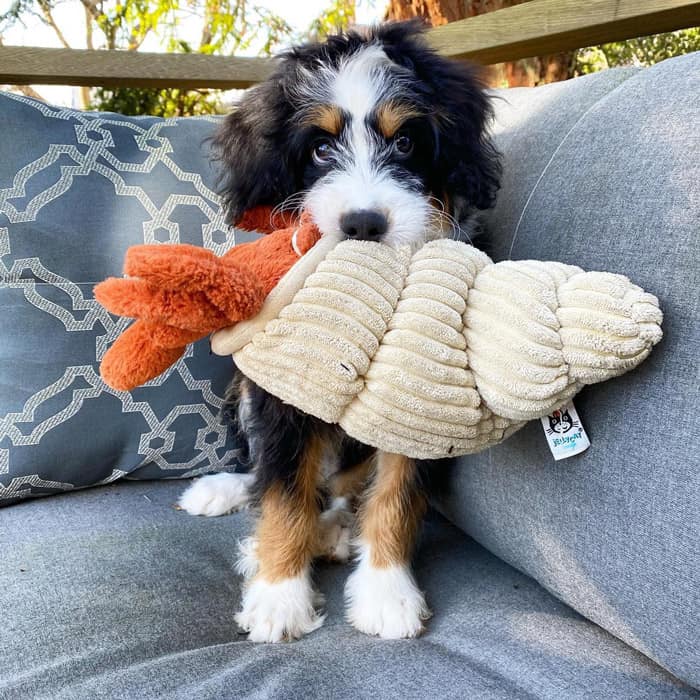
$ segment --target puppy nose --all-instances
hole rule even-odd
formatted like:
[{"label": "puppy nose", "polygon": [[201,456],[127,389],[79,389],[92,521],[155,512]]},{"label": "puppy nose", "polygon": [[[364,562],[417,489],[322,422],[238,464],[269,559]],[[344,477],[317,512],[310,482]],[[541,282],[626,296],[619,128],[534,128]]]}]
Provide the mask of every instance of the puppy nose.
[{"label": "puppy nose", "polygon": [[370,210],[358,210],[344,214],[340,220],[340,226],[343,233],[349,238],[359,240],[378,241],[387,230],[388,224],[387,217],[378,211]]}]

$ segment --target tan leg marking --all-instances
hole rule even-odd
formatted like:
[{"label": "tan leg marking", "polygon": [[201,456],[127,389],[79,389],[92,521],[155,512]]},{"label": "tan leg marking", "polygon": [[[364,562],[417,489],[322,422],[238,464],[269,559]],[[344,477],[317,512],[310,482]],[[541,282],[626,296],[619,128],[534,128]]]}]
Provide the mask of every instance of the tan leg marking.
[{"label": "tan leg marking", "polygon": [[279,485],[272,486],[262,498],[261,513],[257,528],[259,568],[258,576],[271,583],[300,575],[305,570],[317,548],[319,510],[317,496],[318,478],[323,450],[323,442],[320,437],[313,436],[308,439],[292,490]]},{"label": "tan leg marking", "polygon": [[404,456],[379,451],[377,455],[376,471],[366,499],[360,508],[361,528],[361,540],[370,547],[370,562],[373,567],[382,568],[408,563],[420,521],[425,511],[426,503],[416,484],[416,468],[415,461]]}]

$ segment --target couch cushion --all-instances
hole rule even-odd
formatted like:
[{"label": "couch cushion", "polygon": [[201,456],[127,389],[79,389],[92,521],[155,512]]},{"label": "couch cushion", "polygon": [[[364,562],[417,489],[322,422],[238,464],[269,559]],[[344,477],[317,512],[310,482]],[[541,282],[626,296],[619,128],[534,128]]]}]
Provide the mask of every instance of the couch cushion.
[{"label": "couch cushion", "polygon": [[[550,84],[540,88],[516,88],[495,90],[493,94],[497,118],[493,126],[495,140],[506,159],[495,212],[490,212],[488,218],[488,249],[499,259],[509,258],[512,233],[517,229],[520,216],[528,204],[528,200],[542,174],[548,167],[548,163],[557,156],[562,144],[575,137],[574,131],[602,99],[644,69],[629,67],[612,69],[565,81]],[[523,255],[513,256],[514,260]]]},{"label": "couch cushion", "polygon": [[204,245],[221,254],[234,243],[234,233],[224,224],[212,186],[215,178],[204,141],[215,125],[211,118],[183,119],[132,118],[57,108],[23,97],[0,93],[0,306],[4,312],[0,341],[0,505],[20,498],[110,481],[125,475],[135,479],[186,476],[233,467],[238,449],[216,417],[232,367],[229,359],[210,356],[206,342],[196,344],[167,374],[130,394],[109,389],[100,379],[97,366],[106,349],[126,326],[125,321],[109,315],[93,298],[93,284],[110,275],[120,275],[125,252],[130,245],[146,242],[186,242]]},{"label": "couch cushion", "polygon": [[[510,95],[510,105],[500,103],[497,139],[505,155],[505,183],[491,220],[496,257],[555,259],[593,269],[607,269],[626,274],[659,298],[665,314],[663,341],[641,367],[624,377],[585,389],[575,403],[593,444],[587,452],[562,462],[553,462],[538,421],[501,445],[464,460],[450,471],[445,509],[451,518],[490,550],[534,578],[586,616],[689,681],[699,685],[698,628],[700,604],[700,474],[698,470],[697,425],[700,331],[700,169],[697,156],[700,115],[700,53],[666,61],[641,72],[605,74]],[[560,112],[571,112],[571,105],[580,105],[565,124]],[[554,137],[546,126],[558,124]],[[613,89],[601,90],[601,80]]]},{"label": "couch cushion", "polygon": [[317,584],[326,595],[328,616],[323,627],[299,642],[275,645],[254,645],[238,634],[232,617],[240,602],[240,579],[233,571],[237,538],[250,532],[250,515],[245,512],[215,519],[195,518],[171,506],[184,485],[170,482],[124,483],[12,506],[0,512],[0,541],[12,533],[13,546],[0,557],[0,608],[4,613],[0,632],[0,696],[11,698],[197,698],[247,697],[410,698],[581,698],[585,697],[690,698],[698,696],[651,661],[558,602],[533,581],[494,557],[437,516],[427,524],[417,556],[416,573],[434,613],[425,635],[417,640],[383,641],[362,635],[345,622],[342,588],[350,567],[323,564],[316,571]]}]

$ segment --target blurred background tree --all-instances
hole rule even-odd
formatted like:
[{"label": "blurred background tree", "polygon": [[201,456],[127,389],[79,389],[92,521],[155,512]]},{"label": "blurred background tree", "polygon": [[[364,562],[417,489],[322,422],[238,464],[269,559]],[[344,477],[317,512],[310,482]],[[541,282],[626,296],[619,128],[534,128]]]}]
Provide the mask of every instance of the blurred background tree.
[{"label": "blurred background tree", "polygon": [[355,22],[356,14],[356,0],[334,0],[319,16],[310,26],[307,39],[318,41],[322,40],[329,35],[348,28]]},{"label": "blurred background tree", "polygon": [[[232,55],[257,45],[259,55],[268,55],[283,41],[291,36],[292,29],[286,20],[262,6],[243,0],[14,0],[9,10],[0,15],[0,38],[3,30],[30,17],[38,18],[54,32],[62,46],[70,48],[66,28],[60,26],[55,17],[56,6],[70,3],[80,10],[75,17],[81,17],[84,25],[85,46],[90,49],[138,51],[149,37],[153,37],[170,52]],[[126,114],[150,114],[164,116],[214,113],[222,110],[220,92],[205,90],[187,91],[174,89],[118,88],[82,88],[83,107]]]},{"label": "blurred background tree", "polygon": [[[498,87],[533,86],[562,80],[603,69],[627,65],[647,66],[669,57],[700,50],[700,29],[695,28],[668,33],[655,35],[567,52],[535,57],[488,66],[486,78],[491,85]],[[436,26],[520,4],[529,0],[389,0],[385,19],[406,19],[419,16],[432,26]]]},{"label": "blurred background tree", "polygon": [[[408,19],[414,17],[420,17],[433,27],[521,4],[528,0],[390,0],[386,15],[386,19]],[[515,86],[530,86],[567,79],[574,76],[575,60],[575,52],[571,51],[526,59],[489,66],[485,73],[486,81],[496,87]]]},{"label": "blurred background tree", "polygon": [[671,57],[700,50],[700,28],[690,28],[685,30],[648,36],[621,42],[612,43],[581,49],[576,54],[576,74],[585,74],[608,68],[625,65],[648,66]]},{"label": "blurred background tree", "polygon": [[[12,0],[9,9],[0,15],[0,45],[5,30],[35,19],[50,29],[63,47],[70,48],[69,38],[83,35],[86,48],[136,51],[147,46],[149,50],[227,55],[248,54],[268,55],[286,44],[309,39],[319,40],[354,23],[358,7],[369,5],[377,9],[376,16],[391,20],[421,17],[430,25],[435,26],[519,4],[528,0],[326,0],[325,8],[305,31],[293,31],[289,21],[294,15],[294,4],[290,1],[284,17],[266,7],[266,0]],[[490,84],[496,86],[530,86],[567,79],[578,75],[621,65],[649,65],[668,57],[700,49],[700,29],[696,28],[551,55],[535,57],[488,67],[487,77]],[[128,88],[82,88],[81,97],[83,107],[126,114],[145,114],[168,116],[217,113],[225,110],[224,99],[220,91]],[[23,93],[42,98],[29,86],[17,86]],[[57,12],[67,7],[71,13]],[[59,13],[65,24],[56,19]],[[71,26],[64,20],[70,16]]]}]

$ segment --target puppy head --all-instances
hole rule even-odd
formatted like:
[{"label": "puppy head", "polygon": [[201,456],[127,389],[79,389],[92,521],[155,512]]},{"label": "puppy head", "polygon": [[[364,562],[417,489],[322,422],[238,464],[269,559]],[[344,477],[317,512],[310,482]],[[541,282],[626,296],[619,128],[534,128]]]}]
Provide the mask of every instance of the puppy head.
[{"label": "puppy head", "polygon": [[308,209],[324,235],[379,240],[389,244],[414,243],[444,234],[444,223],[451,218],[462,219],[472,210],[491,207],[498,187],[499,159],[485,132],[491,113],[489,102],[472,68],[438,56],[424,44],[420,22],[384,24],[364,31],[353,31],[329,38],[325,43],[299,46],[281,56],[271,78],[250,90],[228,117],[215,142],[223,162],[222,193],[230,221],[235,224],[246,210],[259,204]]}]

